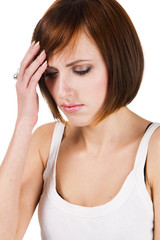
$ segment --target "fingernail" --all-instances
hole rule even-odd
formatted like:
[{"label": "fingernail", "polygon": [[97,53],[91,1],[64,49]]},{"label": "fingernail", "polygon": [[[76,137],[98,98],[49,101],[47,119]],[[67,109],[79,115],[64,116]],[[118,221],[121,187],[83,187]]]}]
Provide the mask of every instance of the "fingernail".
[{"label": "fingernail", "polygon": [[45,54],[45,50],[43,50],[40,54],[40,56],[44,55]]},{"label": "fingernail", "polygon": [[34,46],[35,42],[34,40],[31,44],[31,46]]},{"label": "fingernail", "polygon": [[44,66],[47,64],[47,60],[41,65]]},{"label": "fingernail", "polygon": [[40,42],[39,41],[33,46],[36,48],[39,46]]}]

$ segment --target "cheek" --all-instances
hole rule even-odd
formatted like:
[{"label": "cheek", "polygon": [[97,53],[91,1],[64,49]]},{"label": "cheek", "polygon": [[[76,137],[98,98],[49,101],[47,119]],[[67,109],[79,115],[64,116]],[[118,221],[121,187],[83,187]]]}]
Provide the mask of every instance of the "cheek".
[{"label": "cheek", "polygon": [[95,94],[97,101],[98,99],[101,100],[99,99],[103,100],[106,96],[107,92],[108,81],[108,77],[105,75],[101,76],[96,78],[98,79],[96,79],[95,84],[91,85],[94,87],[93,93],[94,91],[94,96]]}]

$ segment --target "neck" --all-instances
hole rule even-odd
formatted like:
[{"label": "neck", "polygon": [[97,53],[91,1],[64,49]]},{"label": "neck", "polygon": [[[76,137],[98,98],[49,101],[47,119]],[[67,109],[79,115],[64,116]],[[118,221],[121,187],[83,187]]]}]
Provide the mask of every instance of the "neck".
[{"label": "neck", "polygon": [[89,126],[78,128],[76,132],[77,140],[81,145],[85,151],[90,152],[100,152],[104,150],[102,149],[105,149],[107,145],[113,147],[118,144],[122,144],[121,143],[124,138],[126,142],[127,141],[131,140],[129,138],[132,132],[134,131],[135,119],[137,116],[126,107],[124,107],[112,114],[108,117],[102,121],[96,126]]}]

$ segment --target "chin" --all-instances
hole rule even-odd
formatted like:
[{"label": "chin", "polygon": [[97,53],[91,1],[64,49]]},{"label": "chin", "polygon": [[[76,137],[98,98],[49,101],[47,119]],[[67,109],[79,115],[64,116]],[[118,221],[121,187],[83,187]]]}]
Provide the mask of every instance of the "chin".
[{"label": "chin", "polygon": [[83,116],[85,115],[77,116],[72,115],[66,116],[66,115],[61,109],[60,111],[62,116],[65,121],[67,121],[70,126],[75,127],[87,127],[91,126],[91,124],[93,120],[94,119],[90,116]]},{"label": "chin", "polygon": [[90,121],[85,119],[86,120],[80,119],[68,119],[68,122],[70,126],[75,127],[87,127],[91,126],[91,119]]}]

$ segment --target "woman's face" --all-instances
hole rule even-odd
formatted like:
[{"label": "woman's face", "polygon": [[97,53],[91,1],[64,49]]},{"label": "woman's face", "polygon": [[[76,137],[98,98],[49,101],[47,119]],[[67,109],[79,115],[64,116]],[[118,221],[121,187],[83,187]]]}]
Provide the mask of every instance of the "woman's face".
[{"label": "woman's face", "polygon": [[77,127],[88,126],[92,121],[104,102],[106,96],[107,90],[108,80],[108,76],[106,67],[102,57],[98,49],[94,43],[88,38],[86,34],[81,33],[72,52],[71,49],[67,47],[61,52],[54,55],[49,59],[47,68],[45,81],[48,88],[58,107],[60,108],[67,118],[70,124]]}]

